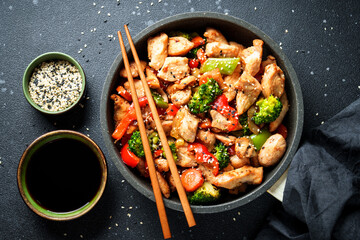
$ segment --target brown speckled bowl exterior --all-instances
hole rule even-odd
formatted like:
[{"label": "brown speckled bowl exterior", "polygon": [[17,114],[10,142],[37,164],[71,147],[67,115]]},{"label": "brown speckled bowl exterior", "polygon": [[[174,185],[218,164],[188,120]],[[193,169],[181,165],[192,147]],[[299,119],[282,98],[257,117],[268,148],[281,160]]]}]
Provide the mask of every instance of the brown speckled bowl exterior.
[{"label": "brown speckled bowl exterior", "polygon": [[[191,207],[194,213],[212,213],[226,211],[248,203],[266,192],[280,177],[288,167],[297,149],[301,136],[303,125],[303,100],[299,82],[295,72],[289,60],[281,50],[276,42],[256,27],[240,19],[225,15],[216,13],[202,12],[196,12],[177,15],[164,19],[145,29],[133,38],[139,56],[143,59],[147,59],[146,52],[146,42],[149,37],[161,32],[168,32],[172,30],[197,31],[204,31],[206,27],[213,27],[219,29],[228,40],[237,42],[250,47],[253,39],[259,38],[264,41],[264,51],[263,56],[272,55],[276,58],[278,64],[284,72],[286,79],[286,91],[289,99],[290,107],[284,122],[288,129],[287,143],[288,147],[281,161],[274,167],[265,170],[262,184],[250,188],[245,194],[236,196],[227,196],[217,203],[210,205],[203,206],[199,205],[192,205]],[[119,71],[123,66],[123,62],[119,47],[119,53],[115,59],[108,73],[103,89],[101,101],[100,117],[103,137],[111,159],[124,177],[132,186],[145,196],[154,201],[154,197],[149,180],[141,177],[136,170],[129,168],[122,162],[119,150],[115,145],[111,135],[114,129],[113,114],[113,105],[110,98],[119,82]],[[182,211],[182,206],[175,193],[170,199],[164,199],[165,206],[175,210]],[[132,56],[127,46],[128,56]]]}]

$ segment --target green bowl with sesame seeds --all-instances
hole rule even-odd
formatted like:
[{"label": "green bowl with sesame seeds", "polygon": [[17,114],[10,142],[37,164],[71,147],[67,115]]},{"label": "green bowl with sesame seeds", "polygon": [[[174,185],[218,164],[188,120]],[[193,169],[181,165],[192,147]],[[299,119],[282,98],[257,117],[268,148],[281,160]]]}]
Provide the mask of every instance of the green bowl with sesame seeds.
[{"label": "green bowl with sesame seeds", "polygon": [[65,113],[74,108],[81,100],[85,94],[86,80],[85,74],[80,64],[73,58],[65,53],[57,52],[47,52],[35,58],[27,67],[23,76],[23,90],[25,97],[31,106],[37,110],[45,114],[54,115]]}]

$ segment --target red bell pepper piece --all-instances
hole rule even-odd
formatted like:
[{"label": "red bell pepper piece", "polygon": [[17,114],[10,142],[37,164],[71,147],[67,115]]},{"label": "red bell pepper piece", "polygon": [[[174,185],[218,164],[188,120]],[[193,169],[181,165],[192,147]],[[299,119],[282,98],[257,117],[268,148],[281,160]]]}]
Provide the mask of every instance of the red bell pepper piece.
[{"label": "red bell pepper piece", "polygon": [[189,62],[189,67],[192,68],[197,68],[199,65],[199,60],[194,58],[195,59],[191,59]]},{"label": "red bell pepper piece", "polygon": [[137,165],[140,161],[140,158],[138,157],[128,149],[129,145],[130,144],[126,143],[121,150],[120,154],[122,159],[125,164],[133,168],[137,166]]},{"label": "red bell pepper piece", "polygon": [[158,149],[160,150],[156,150],[154,153],[154,158],[160,157],[162,155],[163,151],[164,150]]},{"label": "red bell pepper piece", "polygon": [[[124,118],[121,121],[117,126],[115,130],[112,135],[113,138],[117,140],[121,139],[126,132],[126,131],[128,127],[132,122],[132,121],[136,120],[136,114],[134,105],[133,102],[130,106],[128,111]],[[147,105],[148,103],[148,101],[146,97],[141,97],[143,98],[139,98],[139,103],[140,107],[143,107]]]},{"label": "red bell pepper piece", "polygon": [[200,46],[205,44],[205,39],[200,36],[197,36],[195,37],[190,41],[194,43],[194,47],[192,48],[196,48]]},{"label": "red bell pepper piece", "polygon": [[215,156],[209,152],[207,148],[203,145],[199,143],[193,143],[188,146],[188,151],[195,151],[195,160],[200,164],[202,164],[207,167],[211,169],[212,169],[212,173],[216,176],[218,174],[219,170],[219,163]]},{"label": "red bell pepper piece", "polygon": [[211,123],[212,123],[210,119],[209,118],[205,118],[205,120],[203,120],[203,121],[199,123],[199,128],[202,129],[206,130],[211,128]]},{"label": "red bell pepper piece", "polygon": [[201,47],[197,52],[197,57],[199,60],[202,65],[207,59],[206,54],[205,56],[205,52]]},{"label": "red bell pepper piece", "polygon": [[175,116],[177,112],[179,109],[173,104],[169,104],[169,106],[166,111],[166,114],[171,116]]},{"label": "red bell pepper piece", "polygon": [[120,95],[125,99],[128,101],[132,101],[132,97],[130,93],[122,86],[118,86],[116,89],[116,90],[118,93]]},{"label": "red bell pepper piece", "polygon": [[228,119],[231,123],[228,127],[228,131],[231,131],[235,129],[239,123],[239,116],[236,110],[230,106],[229,106],[227,98],[224,94],[222,94],[215,100],[211,108],[219,112]]},{"label": "red bell pepper piece", "polygon": [[236,154],[235,147],[235,145],[232,145],[229,149],[228,147],[228,152],[230,156],[232,156]]}]

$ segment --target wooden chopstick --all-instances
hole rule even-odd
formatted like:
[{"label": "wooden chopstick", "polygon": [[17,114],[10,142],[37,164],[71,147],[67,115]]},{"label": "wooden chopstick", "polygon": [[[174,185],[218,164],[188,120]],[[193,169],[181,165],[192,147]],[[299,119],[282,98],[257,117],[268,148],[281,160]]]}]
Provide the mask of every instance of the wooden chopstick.
[{"label": "wooden chopstick", "polygon": [[130,85],[131,94],[136,113],[137,120],[139,127],[142,141],[144,148],[147,165],[148,165],[149,173],[153,190],[162,229],[164,238],[165,239],[171,238],[171,234],[167,217],[164,204],[163,202],[162,195],[156,173],[155,166],[152,155],[150,147],[146,133],[144,122],[142,116],[138,98],[136,92],[134,82],[131,73],[129,63],[121,33],[122,32],[118,31],[118,36],[124,62],[125,67]]},{"label": "wooden chopstick", "polygon": [[171,173],[174,179],[175,185],[184,211],[189,227],[195,226],[196,224],[193,214],[184,189],[181,182],[177,167],[173,158],[171,150],[168,143],[167,138],[162,126],[157,110],[154,100],[153,100],[151,92],[146,80],[144,73],[140,70],[141,68],[141,64],[129,31],[127,25],[124,25],[125,30],[133,56],[137,66],[138,70],[142,83],[152,114],[162,144],[167,158]]}]

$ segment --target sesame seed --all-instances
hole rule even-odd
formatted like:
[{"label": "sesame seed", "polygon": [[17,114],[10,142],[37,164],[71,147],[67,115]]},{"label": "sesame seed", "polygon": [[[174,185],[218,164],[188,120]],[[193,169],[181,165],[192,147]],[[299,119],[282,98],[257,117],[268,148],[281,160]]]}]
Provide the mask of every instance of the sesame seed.
[{"label": "sesame seed", "polygon": [[[40,64],[35,68],[30,79],[29,86],[29,93],[34,102],[43,109],[51,111],[58,111],[66,109],[74,103],[80,96],[82,85],[82,80],[80,72],[74,65],[67,61],[61,60],[57,60],[53,61],[47,61]],[[83,51],[81,48],[79,52]]]}]

